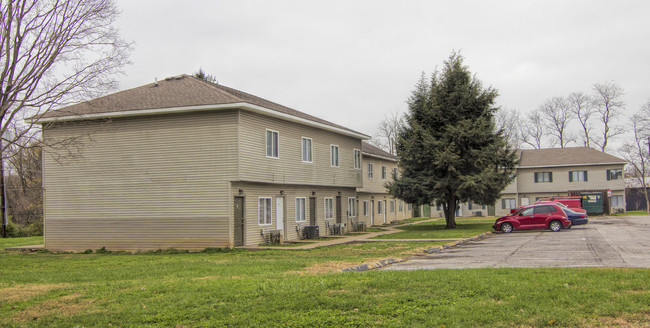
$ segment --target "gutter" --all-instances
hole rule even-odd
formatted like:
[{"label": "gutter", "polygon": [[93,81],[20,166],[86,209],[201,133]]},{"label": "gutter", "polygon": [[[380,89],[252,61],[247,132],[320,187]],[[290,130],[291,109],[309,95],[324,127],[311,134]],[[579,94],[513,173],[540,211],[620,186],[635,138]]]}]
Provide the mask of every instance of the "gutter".
[{"label": "gutter", "polygon": [[263,107],[244,102],[237,102],[239,103],[225,104],[186,106],[165,108],[145,109],[123,111],[104,113],[86,114],[34,119],[34,118],[27,120],[32,123],[43,124],[53,122],[92,120],[108,118],[118,118],[167,114],[226,110],[227,109],[243,109],[251,112],[281,119],[287,121],[295,122],[352,137],[364,140],[370,139],[370,136],[360,133],[340,128],[317,122],[292,115],[280,112]]}]

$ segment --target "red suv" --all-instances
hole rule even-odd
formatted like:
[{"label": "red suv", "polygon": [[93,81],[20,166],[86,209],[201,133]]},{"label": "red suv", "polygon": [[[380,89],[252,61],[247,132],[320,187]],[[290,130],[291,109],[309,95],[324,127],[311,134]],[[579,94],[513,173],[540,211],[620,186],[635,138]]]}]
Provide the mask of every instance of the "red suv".
[{"label": "red suv", "polygon": [[493,225],[494,231],[501,231],[507,233],[517,230],[532,229],[549,229],[555,232],[559,231],[563,228],[567,228],[571,226],[571,222],[566,214],[558,205],[549,203],[524,206],[511,215],[498,218]]}]

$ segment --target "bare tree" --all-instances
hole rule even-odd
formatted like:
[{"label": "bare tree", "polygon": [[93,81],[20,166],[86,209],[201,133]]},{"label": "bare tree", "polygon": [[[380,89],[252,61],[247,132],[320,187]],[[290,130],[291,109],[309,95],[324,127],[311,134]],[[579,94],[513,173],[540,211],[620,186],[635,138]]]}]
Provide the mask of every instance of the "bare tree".
[{"label": "bare tree", "polygon": [[604,83],[598,83],[593,86],[594,93],[594,102],[601,130],[600,131],[601,135],[592,137],[592,141],[604,152],[606,150],[608,143],[611,139],[623,133],[624,131],[623,127],[616,124],[617,119],[623,114],[625,104],[622,98],[625,94],[623,88],[614,82],[606,82]]},{"label": "bare tree", "polygon": [[544,134],[544,129],[542,115],[539,110],[534,110],[528,114],[525,120],[521,124],[519,129],[521,140],[523,143],[528,145],[535,149],[539,149],[542,148],[542,141]]},{"label": "bare tree", "polygon": [[585,147],[590,147],[590,137],[592,129],[590,120],[594,112],[594,103],[593,98],[590,97],[581,92],[574,92],[569,95],[566,100],[571,111],[577,118],[580,124],[582,130],[581,135],[582,142]]},{"label": "bare tree", "polygon": [[543,123],[546,130],[560,146],[562,148],[566,147],[569,143],[575,140],[574,136],[568,132],[568,127],[571,120],[572,120],[570,108],[566,99],[562,97],[555,97],[547,100],[539,107],[539,109],[543,116]]},{"label": "bare tree", "polygon": [[[112,26],[119,13],[112,0],[0,0],[0,112],[2,144],[0,148],[0,169],[4,157],[12,156],[6,152],[20,139],[38,137],[36,121],[52,109],[95,97],[117,87],[114,77],[128,61],[130,44],[121,39],[118,30]],[[7,133],[14,125],[22,125],[17,134]],[[5,184],[0,180],[3,189]]]},{"label": "bare tree", "polygon": [[520,148],[521,144],[520,130],[521,120],[519,114],[519,112],[514,109],[508,109],[499,107],[494,116],[495,122],[495,128],[497,131],[501,131],[508,142],[514,149]]},{"label": "bare tree", "polygon": [[622,156],[630,165],[635,176],[642,185],[646,203],[646,209],[650,215],[650,202],[648,194],[646,177],[650,175],[650,102],[648,102],[631,118],[633,139],[628,139],[619,152]]},{"label": "bare tree", "polygon": [[404,124],[404,116],[397,108],[396,110],[389,112],[379,124],[377,134],[371,140],[375,145],[396,156],[396,140],[400,129]]}]

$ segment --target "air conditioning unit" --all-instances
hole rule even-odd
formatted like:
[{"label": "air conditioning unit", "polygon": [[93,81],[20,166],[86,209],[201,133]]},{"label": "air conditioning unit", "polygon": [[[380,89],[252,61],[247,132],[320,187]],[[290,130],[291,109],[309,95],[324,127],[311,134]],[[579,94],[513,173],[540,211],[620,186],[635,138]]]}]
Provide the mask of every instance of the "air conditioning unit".
[{"label": "air conditioning unit", "polygon": [[472,214],[474,215],[472,216],[479,217],[483,216],[483,212],[481,211],[476,211]]}]

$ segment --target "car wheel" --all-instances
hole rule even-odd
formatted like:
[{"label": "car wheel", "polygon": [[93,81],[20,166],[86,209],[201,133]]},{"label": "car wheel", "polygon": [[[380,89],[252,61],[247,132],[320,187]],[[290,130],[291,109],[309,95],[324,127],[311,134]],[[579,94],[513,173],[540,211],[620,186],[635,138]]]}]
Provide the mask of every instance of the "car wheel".
[{"label": "car wheel", "polygon": [[561,225],[560,221],[554,220],[549,223],[549,229],[554,232],[557,232],[561,230],[562,228],[562,223]]},{"label": "car wheel", "polygon": [[503,233],[509,233],[513,231],[513,227],[511,223],[506,223],[508,222],[504,223],[503,223],[500,228]]}]

